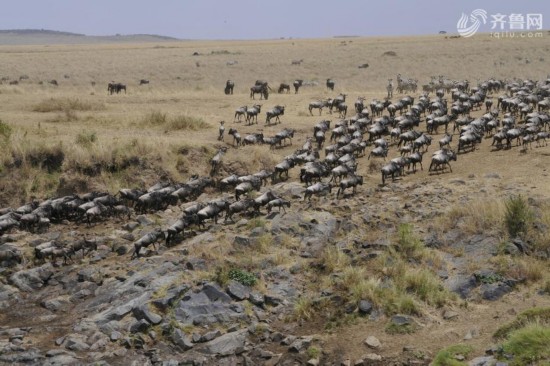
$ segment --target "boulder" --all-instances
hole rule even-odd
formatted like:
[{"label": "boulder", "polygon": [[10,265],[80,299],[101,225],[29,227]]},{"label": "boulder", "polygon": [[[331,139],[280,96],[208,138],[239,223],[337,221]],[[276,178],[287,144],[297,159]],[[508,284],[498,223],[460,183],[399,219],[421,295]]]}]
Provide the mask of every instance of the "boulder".
[{"label": "boulder", "polygon": [[201,349],[201,352],[212,355],[223,356],[227,356],[239,354],[243,352],[245,344],[248,331],[245,329],[239,331],[223,335],[205,344],[204,348]]}]

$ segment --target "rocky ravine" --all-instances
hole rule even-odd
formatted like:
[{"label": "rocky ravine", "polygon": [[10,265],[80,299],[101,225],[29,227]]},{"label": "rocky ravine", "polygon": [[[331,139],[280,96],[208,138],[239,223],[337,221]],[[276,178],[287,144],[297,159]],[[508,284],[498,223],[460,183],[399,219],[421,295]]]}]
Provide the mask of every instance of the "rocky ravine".
[{"label": "rocky ravine", "polygon": [[[516,278],[499,278],[495,281],[482,281],[494,274],[494,269],[487,266],[501,239],[489,233],[468,235],[459,226],[444,233],[432,230],[432,224],[452,206],[490,197],[502,197],[518,189],[495,184],[498,174],[464,179],[449,176],[422,182],[399,181],[383,187],[363,187],[356,196],[343,199],[314,198],[312,205],[301,201],[304,187],[296,183],[280,183],[270,188],[282,196],[294,199],[292,209],[262,215],[262,219],[242,218],[234,224],[212,223],[205,232],[197,230],[175,245],[150,251],[142,258],[130,260],[131,243],[156,226],[167,227],[181,214],[177,206],[161,212],[136,217],[129,222],[105,221],[89,228],[82,224],[53,225],[44,235],[16,232],[2,236],[2,245],[15,247],[26,253],[41,243],[52,239],[75,240],[83,236],[95,238],[99,245],[97,251],[68,263],[33,263],[28,259],[24,264],[3,267],[0,288],[1,326],[0,335],[0,362],[45,365],[76,364],[147,365],[248,365],[341,364],[389,364],[414,358],[413,364],[427,364],[434,349],[409,337],[394,343],[407,342],[408,348],[369,346],[359,350],[353,347],[365,339],[352,339],[346,326],[324,334],[322,324],[313,316],[311,323],[291,321],[296,301],[308,291],[310,278],[304,275],[306,268],[316,265],[325,246],[339,246],[355,266],[366,266],[392,245],[391,238],[400,222],[412,223],[425,246],[436,248],[460,248],[462,253],[454,255],[452,250],[442,251],[444,262],[438,274],[447,288],[464,298],[479,302],[500,300],[520,285]],[[344,304],[347,313],[358,313],[360,323],[350,326],[354,333],[363,326],[378,335],[387,322],[415,322],[421,329],[446,328],[462,311],[451,306],[420,316],[388,319],[366,300],[355,304]],[[218,267],[222,263],[244,265],[239,256],[247,253],[253,261],[258,250],[255,273],[261,284],[251,288],[233,280],[226,281],[222,287],[215,280]],[[548,295],[538,291],[532,301],[537,304],[549,304]],[[508,243],[506,251],[521,252],[526,243]],[[328,296],[337,304],[338,296],[320,292],[316,297]],[[411,356],[411,350],[425,350],[424,355]],[[325,352],[317,355],[310,351],[314,345]],[[387,335],[379,335],[385,344],[393,342]],[[337,339],[349,339],[348,350]]]}]

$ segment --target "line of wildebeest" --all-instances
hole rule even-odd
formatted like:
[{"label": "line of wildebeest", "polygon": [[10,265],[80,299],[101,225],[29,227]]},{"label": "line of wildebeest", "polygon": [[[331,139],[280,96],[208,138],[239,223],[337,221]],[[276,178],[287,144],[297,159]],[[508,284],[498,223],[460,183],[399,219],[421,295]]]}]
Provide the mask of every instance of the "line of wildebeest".
[{"label": "line of wildebeest", "polygon": [[[255,198],[251,198],[251,192],[261,190],[270,180],[272,184],[289,179],[289,169],[300,166],[299,180],[305,185],[303,200],[311,201],[312,196],[326,196],[337,186],[336,199],[343,197],[345,190],[351,188],[355,195],[357,186],[363,185],[363,177],[356,173],[360,157],[387,159],[390,146],[396,146],[399,155],[380,168],[383,185],[390,176],[393,180],[405,175],[405,169],[415,174],[417,164],[422,168],[422,158],[434,135],[443,127],[445,132],[439,143],[439,149],[432,154],[429,171],[439,173],[444,171],[459,154],[473,151],[484,138],[492,138],[493,149],[510,149],[513,145],[528,149],[534,141],[538,146],[547,145],[550,101],[550,78],[541,82],[526,80],[498,81],[491,79],[471,88],[462,86],[448,89],[434,88],[435,96],[425,92],[416,99],[408,95],[394,102],[387,99],[373,101],[365,106],[365,98],[359,97],[354,103],[355,115],[347,120],[339,107],[339,118],[332,127],[329,119],[314,124],[312,133],[301,147],[275,165],[273,169],[242,176],[233,174],[216,180],[228,148],[223,146],[211,160],[211,175],[203,177],[194,176],[184,183],[163,182],[146,189],[122,189],[116,194],[94,192],[32,202],[15,209],[7,208],[0,210],[0,235],[16,229],[38,232],[45,229],[52,223],[74,222],[91,224],[114,216],[130,218],[133,212],[141,214],[155,212],[183,202],[181,217],[166,229],[156,228],[134,242],[132,258],[140,256],[141,249],[162,240],[168,245],[182,239],[185,230],[194,226],[204,230],[207,219],[216,222],[221,214],[225,214],[225,222],[234,222],[234,215],[259,215],[264,206],[269,214],[274,207],[284,211],[292,203],[270,188]],[[51,241],[35,247],[35,260],[63,258],[64,263],[80,250],[84,253],[95,248],[95,241],[83,239],[72,243]],[[291,145],[296,130],[285,128],[272,137],[255,134],[241,138],[236,131],[231,133],[234,147],[266,143],[272,148]],[[215,187],[221,192],[234,190],[234,201],[224,196],[205,202],[195,201],[209,187]],[[14,247],[0,248],[0,262],[20,261],[22,256]],[[477,118],[471,117],[470,112],[484,108],[486,113]],[[338,104],[345,104],[347,95],[341,94],[331,100],[339,100]],[[453,136],[458,137],[457,150],[451,150]],[[320,151],[324,149],[325,158],[321,160]],[[421,122],[425,123],[424,131],[419,130]],[[452,101],[450,107],[447,98],[449,93]],[[222,130],[217,140],[223,140]],[[372,148],[367,156],[366,147]],[[328,137],[330,145],[324,144]]]}]

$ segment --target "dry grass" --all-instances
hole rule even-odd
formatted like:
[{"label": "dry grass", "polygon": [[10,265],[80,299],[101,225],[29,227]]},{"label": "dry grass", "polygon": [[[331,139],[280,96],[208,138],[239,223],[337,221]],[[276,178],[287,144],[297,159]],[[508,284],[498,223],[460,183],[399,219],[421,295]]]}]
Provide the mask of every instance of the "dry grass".
[{"label": "dry grass", "polygon": [[[259,131],[270,137],[284,127],[293,127],[299,131],[293,145],[272,151],[264,147],[249,146],[229,151],[219,175],[235,171],[253,171],[271,168],[303,142],[311,127],[321,117],[309,115],[306,107],[309,101],[344,92],[351,98],[361,94],[369,99],[383,97],[387,80],[400,72],[406,77],[416,78],[421,83],[427,83],[431,75],[444,75],[456,79],[510,78],[521,64],[522,77],[537,79],[546,75],[546,64],[535,61],[543,57],[548,44],[548,39],[528,39],[492,40],[485,34],[466,40],[448,40],[437,36],[394,38],[357,38],[342,48],[339,39],[305,40],[172,42],[159,47],[155,44],[109,44],[38,46],[0,46],[4,74],[12,79],[24,74],[30,77],[16,86],[0,85],[0,98],[3,122],[12,128],[12,135],[23,135],[30,146],[40,142],[50,146],[61,142],[67,161],[83,162],[85,166],[94,166],[96,157],[102,165],[116,148],[136,140],[151,147],[152,159],[147,155],[139,156],[159,168],[142,169],[145,181],[152,181],[159,170],[168,173],[176,180],[185,180],[191,173],[208,174],[208,156],[184,156],[174,152],[180,145],[207,146],[213,151],[220,146],[232,146],[228,135],[224,142],[217,142],[217,124],[221,119],[227,122],[226,127],[236,127],[242,135]],[[264,111],[278,103],[287,106],[281,125],[264,126],[261,115],[259,125],[232,124],[235,107],[252,104],[247,91],[257,78],[268,80],[271,85],[291,81],[297,78],[318,83],[317,86],[304,86],[298,94],[272,94],[268,101],[261,101]],[[103,171],[89,180],[89,185],[100,189],[126,184],[129,178]],[[93,153],[70,151],[79,134],[92,129],[98,140],[89,148]],[[107,83],[113,80],[127,84],[127,94],[107,95]],[[236,80],[235,95],[227,96],[222,92],[227,78]],[[335,92],[328,92],[323,84],[328,76],[336,80]],[[0,195],[0,206],[14,203],[13,195]],[[300,67],[290,68],[287,63],[292,59],[305,59]],[[154,110],[163,118],[144,123]],[[62,167],[62,174],[71,175],[72,162]],[[369,60],[370,69],[358,70],[355,66]],[[52,79],[60,81],[58,87],[38,82]],[[513,52],[521,56],[521,60],[502,56]],[[8,146],[2,158],[11,157],[12,147]],[[137,85],[143,77],[152,82],[145,86]],[[239,61],[229,69],[225,64],[229,59]],[[436,48],[439,54],[435,60],[428,55]],[[534,60],[526,66],[523,58]],[[63,79],[64,74],[72,75],[70,79]],[[191,56],[195,51],[203,56]],[[199,60],[201,68],[194,66]],[[38,191],[39,197],[47,193]]]},{"label": "dry grass", "polygon": [[456,227],[466,234],[481,234],[489,232],[500,234],[504,233],[504,219],[505,207],[504,202],[497,200],[490,200],[488,201],[477,201],[471,202],[461,205],[452,206],[445,216],[439,219],[436,224],[436,228],[443,231],[447,231]]}]

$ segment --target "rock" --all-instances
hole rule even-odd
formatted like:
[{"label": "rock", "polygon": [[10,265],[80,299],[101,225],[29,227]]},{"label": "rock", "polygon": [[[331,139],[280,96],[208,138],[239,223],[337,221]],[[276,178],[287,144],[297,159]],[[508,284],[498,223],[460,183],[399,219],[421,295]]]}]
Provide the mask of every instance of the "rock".
[{"label": "rock", "polygon": [[115,244],[114,247],[114,251],[117,255],[121,256],[127,254],[128,252],[128,248],[126,245],[120,244]]},{"label": "rock", "polygon": [[129,232],[131,232],[135,230],[140,224],[137,222],[129,222],[122,226],[123,229]]},{"label": "rock", "polygon": [[283,303],[283,299],[277,296],[271,295],[270,296],[269,294],[264,296],[264,300],[267,305],[272,306],[277,306]]},{"label": "rock", "polygon": [[201,336],[200,338],[200,342],[208,342],[212,340],[221,336],[222,334],[220,330],[216,330],[214,331],[208,332]]},{"label": "rock", "polygon": [[149,329],[150,325],[151,324],[144,319],[142,319],[132,323],[129,329],[130,333],[145,333]]},{"label": "rock", "polygon": [[78,282],[83,282],[87,281],[95,283],[99,285],[101,285],[103,281],[103,275],[100,269],[93,267],[89,267],[83,269],[78,272],[77,277]]},{"label": "rock", "polygon": [[318,366],[319,364],[319,359],[315,358],[311,359],[310,358],[307,362],[307,365],[310,366]]},{"label": "rock", "polygon": [[227,288],[227,293],[233,298],[240,301],[247,299],[250,295],[250,289],[247,287],[236,281],[232,280],[229,284]]},{"label": "rock", "polygon": [[153,325],[156,325],[162,322],[162,317],[159,315],[150,311],[148,305],[145,304],[138,307],[132,309],[132,310],[134,317],[138,320],[145,320],[149,323]]},{"label": "rock", "polygon": [[249,295],[248,300],[253,304],[260,307],[263,307],[264,303],[264,295],[260,293],[255,291],[251,291]]},{"label": "rock", "polygon": [[381,343],[380,342],[377,338],[373,336],[368,336],[364,343],[369,347],[372,348],[377,349],[381,347]]},{"label": "rock", "polygon": [[361,357],[365,360],[372,361],[380,361],[382,360],[382,356],[374,353],[369,353]]},{"label": "rock", "polygon": [[191,258],[185,265],[187,269],[192,271],[197,270],[203,270],[201,271],[207,270],[208,266],[205,260],[201,258]]},{"label": "rock", "polygon": [[212,355],[222,356],[226,356],[238,354],[242,353],[244,350],[244,348],[248,331],[245,329],[232,333],[228,333],[217,338],[205,344],[205,347],[201,351],[201,352]]},{"label": "rock", "polygon": [[369,314],[372,312],[373,308],[373,306],[371,302],[367,300],[361,300],[358,307],[361,314]]},{"label": "rock", "polygon": [[443,314],[443,318],[446,320],[456,319],[459,315],[457,312],[450,310],[445,310]]},{"label": "rock", "polygon": [[483,284],[480,289],[483,299],[491,301],[494,301],[499,299],[506,294],[512,291],[513,289],[511,286],[505,283],[495,283],[491,284]]},{"label": "rock", "polygon": [[33,292],[40,289],[48,284],[48,282],[54,273],[52,263],[47,263],[42,266],[16,272],[10,278],[11,283],[20,290],[28,292]]},{"label": "rock", "polygon": [[184,333],[178,328],[176,328],[172,336],[172,341],[180,350],[184,352],[194,347],[193,343],[189,340],[188,336]]},{"label": "rock", "polygon": [[158,299],[152,301],[153,304],[162,310],[165,310],[172,306],[186,294],[189,290],[189,286],[185,284],[182,285],[169,287],[167,291],[167,295],[162,298]]},{"label": "rock", "polygon": [[300,338],[295,340],[289,347],[289,351],[292,352],[299,353],[305,350],[310,346],[312,341],[312,337],[302,337]]},{"label": "rock", "polygon": [[437,233],[433,232],[429,232],[424,239],[424,243],[426,247],[436,249],[441,247],[442,243]]},{"label": "rock", "polygon": [[404,315],[400,315],[398,314],[393,316],[392,315],[391,322],[394,324],[399,326],[408,325],[412,324],[412,320],[411,317]]},{"label": "rock", "polygon": [[466,340],[471,340],[471,339],[479,337],[479,330],[475,328],[470,330],[466,334],[463,339]]},{"label": "rock", "polygon": [[495,361],[496,361],[494,357],[492,356],[480,356],[482,357],[477,357],[473,359],[468,362],[468,366],[489,366],[494,365]]},{"label": "rock", "polygon": [[66,341],[65,344],[65,348],[72,351],[85,351],[89,350],[90,346],[83,340],[81,335],[75,334],[68,336]]},{"label": "rock", "polygon": [[229,295],[221,291],[217,285],[207,284],[199,292],[187,293],[175,307],[175,319],[184,324],[207,325],[220,322],[223,323],[228,323],[233,321],[245,319],[244,307],[240,304],[233,303]]},{"label": "rock", "polygon": [[143,226],[147,226],[153,224],[154,222],[145,216],[144,215],[140,215],[136,217],[136,221],[141,225]]},{"label": "rock", "polygon": [[476,288],[478,285],[476,278],[472,275],[458,275],[460,276],[451,277],[445,282],[446,286],[449,290],[458,294],[462,299],[466,299],[474,288]]},{"label": "rock", "polygon": [[498,173],[492,172],[493,173],[488,173],[483,177],[488,178],[497,179],[501,179],[501,177]]},{"label": "rock", "polygon": [[248,237],[240,236],[235,236],[234,240],[233,241],[233,245],[250,247],[250,240]]},{"label": "rock", "polygon": [[122,338],[122,334],[120,332],[116,331],[112,331],[110,335],[110,340],[113,342],[115,342]]}]

